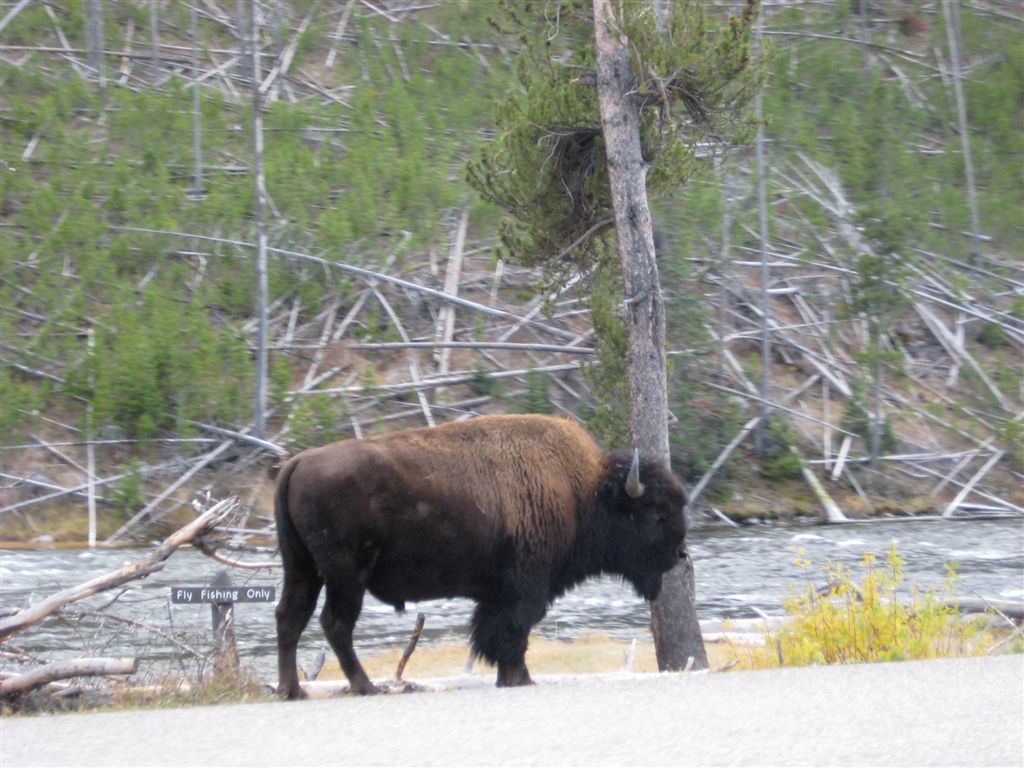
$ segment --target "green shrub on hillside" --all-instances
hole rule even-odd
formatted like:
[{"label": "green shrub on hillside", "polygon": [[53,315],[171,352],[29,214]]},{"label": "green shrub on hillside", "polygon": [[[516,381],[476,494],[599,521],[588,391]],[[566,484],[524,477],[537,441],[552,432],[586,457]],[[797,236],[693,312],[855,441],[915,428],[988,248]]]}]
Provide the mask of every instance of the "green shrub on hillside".
[{"label": "green shrub on hillside", "polygon": [[191,420],[236,424],[249,409],[249,356],[245,340],[225,329],[219,331],[208,323],[202,305],[176,303],[160,292],[144,292],[140,300],[133,296],[120,297],[111,320],[96,328],[93,346],[81,365],[69,371],[64,393],[92,402],[95,427],[116,426],[132,437],[149,438],[161,433],[189,434]]},{"label": "green shrub on hillside", "polygon": [[523,396],[512,401],[509,405],[509,411],[513,413],[541,413],[548,414],[553,413],[555,409],[550,399],[550,389],[552,382],[552,375],[545,371],[531,368],[526,374],[526,390]]},{"label": "green shrub on hillside", "polygon": [[124,476],[111,485],[111,500],[118,510],[127,516],[141,509],[145,504],[144,487],[143,478],[141,473],[142,463],[137,459],[133,458],[128,460],[120,469],[119,473]]},{"label": "green shrub on hillside", "polygon": [[[839,426],[843,429],[861,437],[867,443],[871,432],[871,419],[866,401],[866,387],[863,381],[856,378],[851,384],[852,396],[843,401],[843,410]],[[890,419],[886,417],[882,419],[880,439],[880,448],[883,453],[889,452],[895,449],[897,440]]]},{"label": "green shrub on hillside", "polygon": [[800,477],[802,464],[799,455],[791,449],[798,444],[798,438],[792,425],[785,416],[775,412],[769,420],[764,450],[760,458],[760,471],[763,477],[771,481],[794,479]]},{"label": "green shrub on hillside", "polygon": [[293,412],[291,437],[293,446],[296,451],[325,444],[351,436],[350,410],[345,400],[325,393],[316,393],[302,396]]}]

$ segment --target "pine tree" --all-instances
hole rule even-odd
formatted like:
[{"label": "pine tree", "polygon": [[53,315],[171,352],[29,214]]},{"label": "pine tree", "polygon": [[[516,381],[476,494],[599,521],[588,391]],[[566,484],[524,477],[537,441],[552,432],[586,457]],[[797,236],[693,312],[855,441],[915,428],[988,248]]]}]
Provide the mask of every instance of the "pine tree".
[{"label": "pine tree", "polygon": [[[520,32],[519,89],[510,92],[496,114],[500,135],[468,167],[468,181],[486,198],[507,212],[500,231],[506,259],[544,267],[551,283],[578,272],[615,271],[613,254],[618,253],[625,297],[626,370],[629,383],[630,431],[635,446],[668,462],[669,455],[664,306],[655,258],[648,195],[670,193],[695,172],[698,145],[720,146],[748,138],[753,125],[746,108],[763,81],[764,69],[750,52],[750,37],[758,3],[751,0],[741,15],[722,25],[710,18],[705,2],[679,0],[660,13],[650,3],[570,0],[535,4],[506,0],[504,23]],[[688,559],[666,577],[662,595],[651,608],[659,669],[708,666],[696,618],[692,562]],[[614,234],[618,248],[608,247]]]}]

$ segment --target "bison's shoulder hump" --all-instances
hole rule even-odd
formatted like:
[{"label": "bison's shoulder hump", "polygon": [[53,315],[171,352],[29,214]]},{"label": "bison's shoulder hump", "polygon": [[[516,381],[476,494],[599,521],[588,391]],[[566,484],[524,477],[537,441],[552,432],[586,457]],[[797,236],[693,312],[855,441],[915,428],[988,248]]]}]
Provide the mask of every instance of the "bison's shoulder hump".
[{"label": "bison's shoulder hump", "polygon": [[509,414],[505,415],[489,415],[463,421],[450,423],[432,430],[440,433],[445,432],[471,434],[488,434],[527,441],[532,440],[564,440],[576,443],[582,446],[597,446],[594,438],[581,424],[571,417],[559,415],[527,414]]}]

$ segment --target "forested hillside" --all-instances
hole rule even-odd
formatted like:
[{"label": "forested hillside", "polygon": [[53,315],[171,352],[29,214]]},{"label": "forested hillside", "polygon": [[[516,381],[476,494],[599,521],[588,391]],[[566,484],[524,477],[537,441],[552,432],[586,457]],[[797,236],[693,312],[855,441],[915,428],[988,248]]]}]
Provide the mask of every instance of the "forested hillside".
[{"label": "forested hillside", "polygon": [[[500,213],[466,181],[466,165],[495,135],[495,109],[515,87],[521,41],[490,22],[498,4],[487,1],[348,0],[255,3],[225,0],[91,0],[61,3],[7,3],[0,7],[0,297],[3,538],[84,537],[90,484],[98,504],[99,540],[148,537],[156,524],[189,517],[194,494],[239,495],[257,530],[269,514],[270,468],[284,455],[331,440],[498,411],[566,411],[584,418],[609,443],[623,441],[624,389],[619,287],[613,274],[538,271],[499,246]],[[759,46],[771,63],[763,98],[763,163],[751,146],[703,152],[694,178],[657,203],[658,259],[669,302],[673,461],[688,485],[707,479],[699,507],[739,518],[818,513],[801,469],[822,479],[848,515],[988,508],[1024,512],[1024,19],[1016,2],[949,0],[780,0],[767,4]],[[256,32],[266,206],[269,359],[265,430],[257,436],[258,244],[254,186],[253,27]],[[522,3],[557,48],[562,3]],[[765,451],[755,454],[750,430],[767,385],[774,410]],[[771,366],[765,383],[761,337],[768,326]]]}]

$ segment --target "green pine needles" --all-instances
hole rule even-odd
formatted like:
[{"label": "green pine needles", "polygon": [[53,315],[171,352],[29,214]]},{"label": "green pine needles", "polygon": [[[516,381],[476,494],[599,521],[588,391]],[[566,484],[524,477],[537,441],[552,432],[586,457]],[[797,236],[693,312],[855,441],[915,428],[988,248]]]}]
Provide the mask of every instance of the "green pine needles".
[{"label": "green pine needles", "polygon": [[[506,259],[532,266],[543,265],[553,277],[599,265],[603,253],[597,237],[611,231],[611,200],[595,83],[592,10],[589,0],[561,0],[533,10],[519,2],[503,2],[500,28],[518,33],[522,47],[517,70],[517,85],[495,111],[499,135],[468,164],[467,179],[483,198],[499,206],[506,214],[500,233]],[[635,93],[641,116],[643,153],[650,166],[646,182],[652,198],[674,192],[696,171],[698,147],[712,149],[748,139],[755,126],[746,109],[765,78],[761,58],[752,56],[750,39],[758,4],[752,0],[741,14],[725,23],[711,17],[704,2],[677,0],[664,19],[657,19],[650,3],[624,2],[616,6],[621,33],[630,40]]]}]

